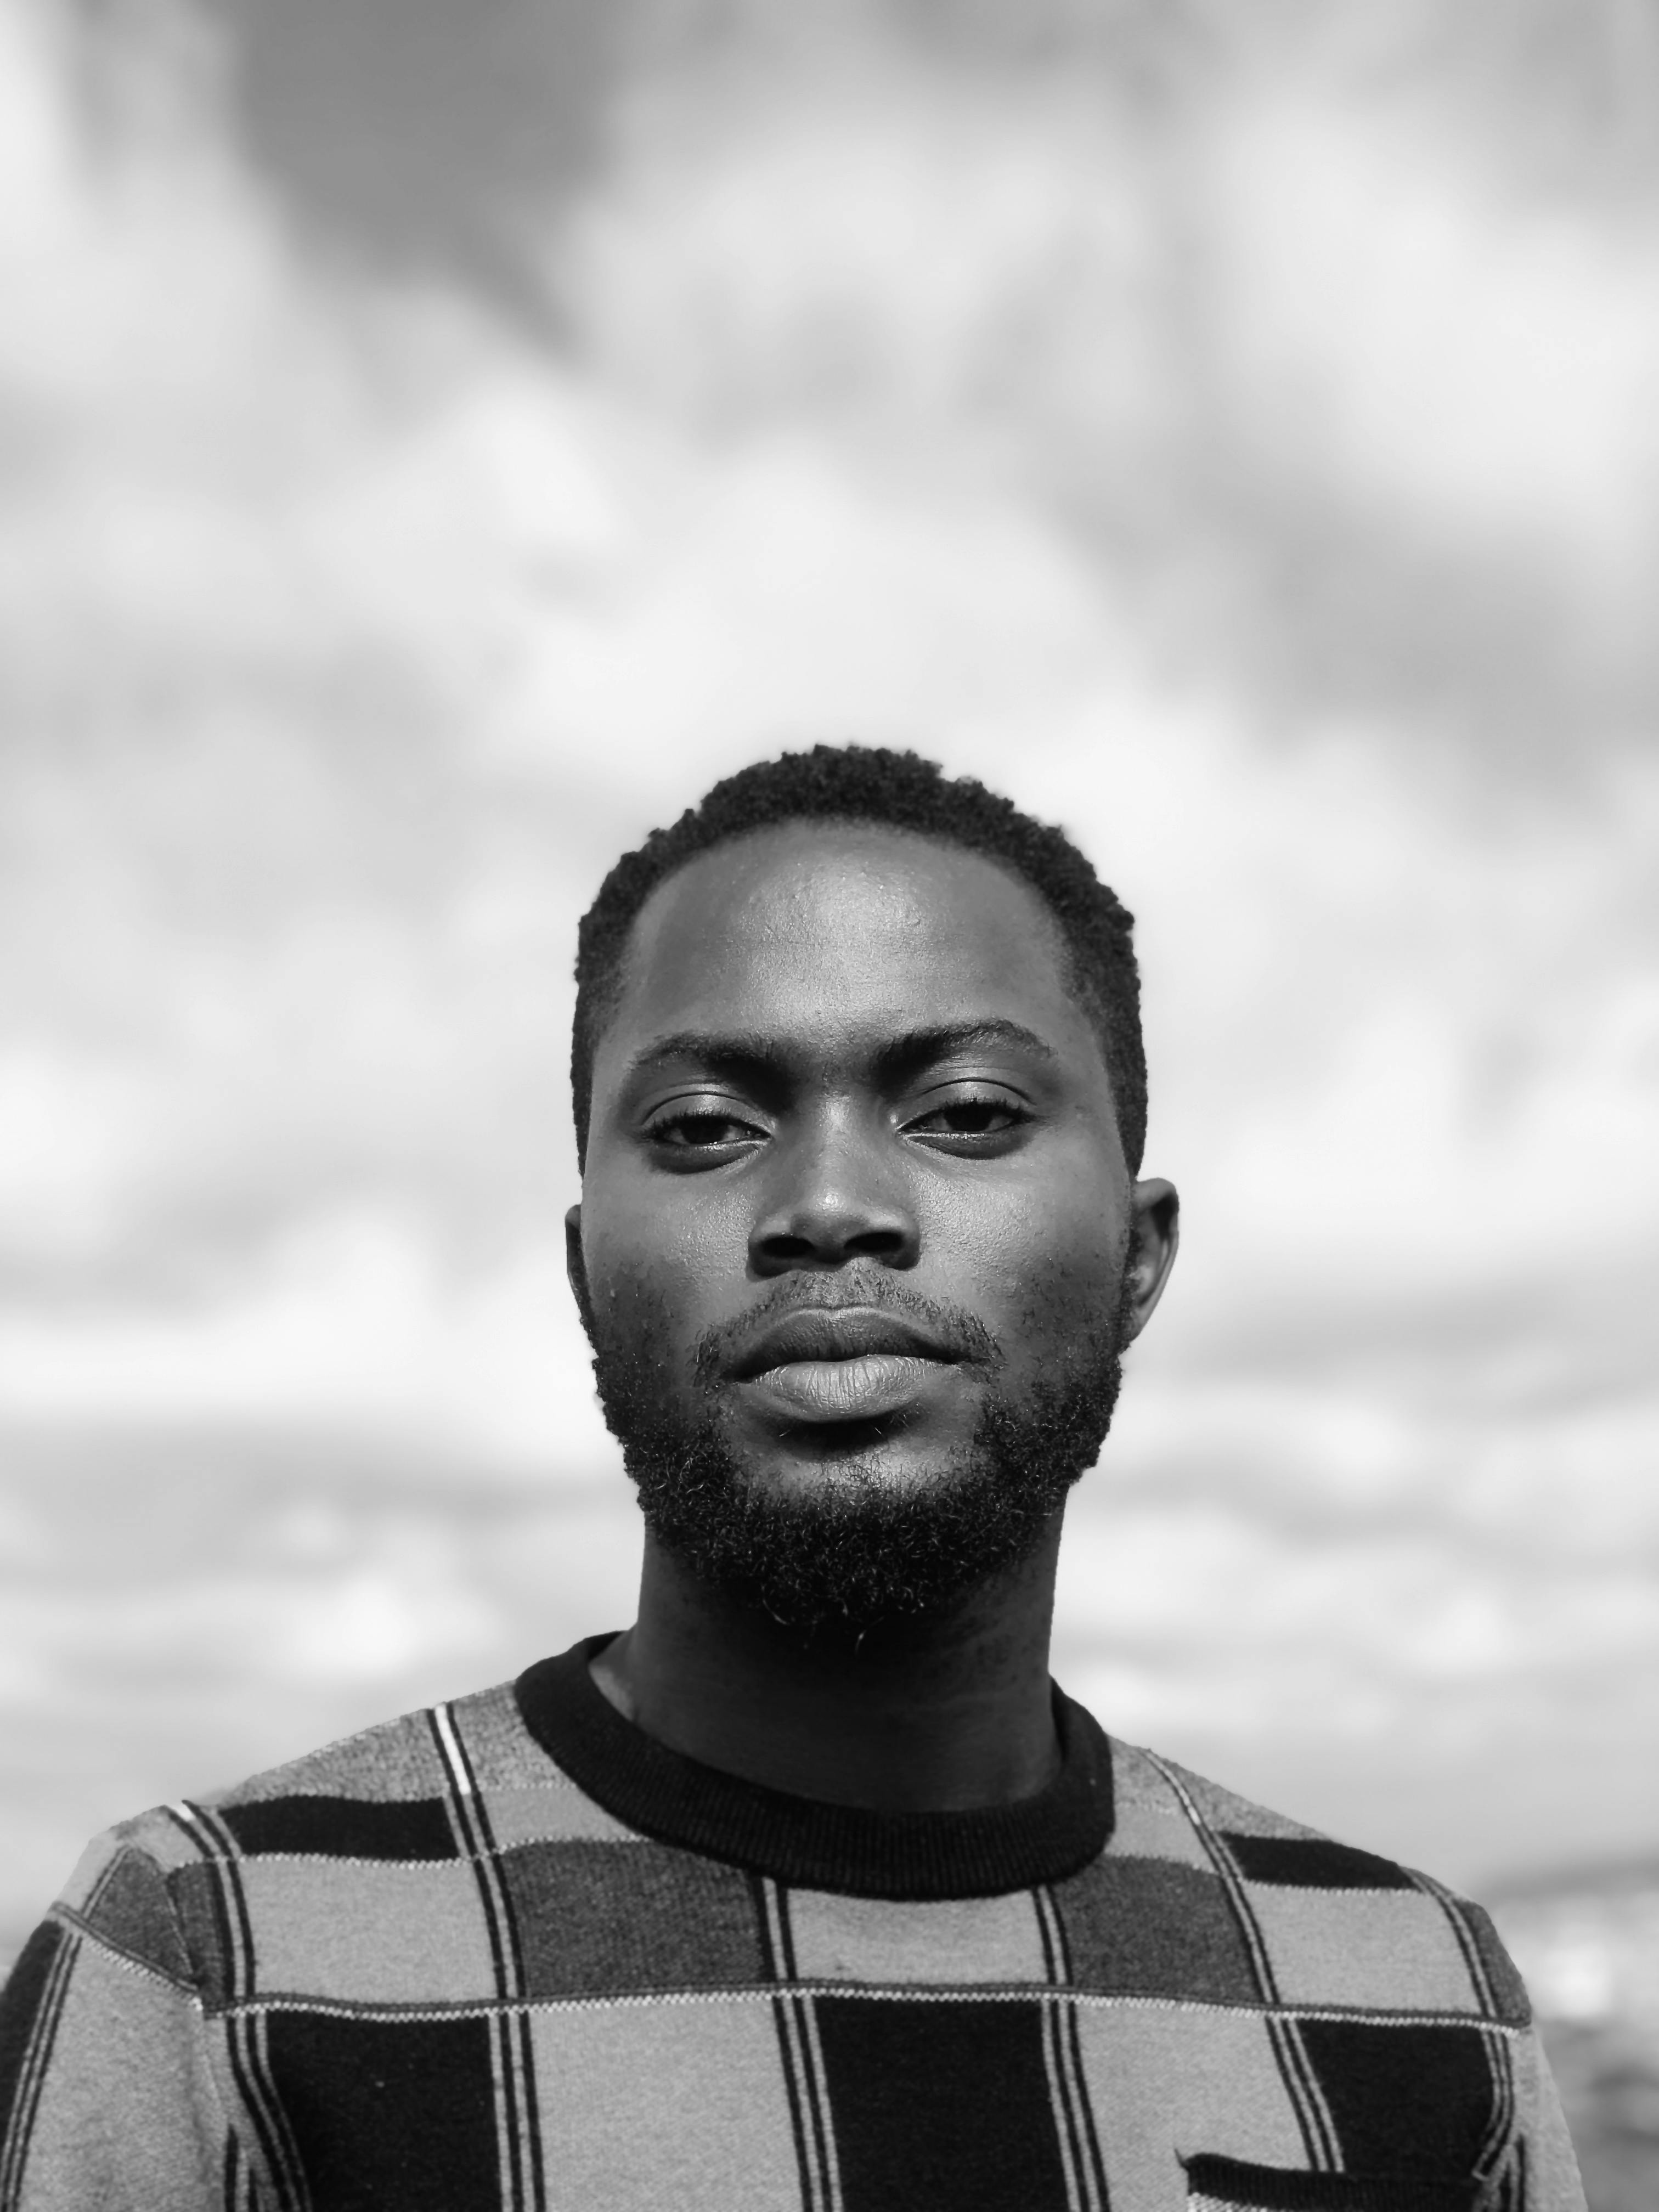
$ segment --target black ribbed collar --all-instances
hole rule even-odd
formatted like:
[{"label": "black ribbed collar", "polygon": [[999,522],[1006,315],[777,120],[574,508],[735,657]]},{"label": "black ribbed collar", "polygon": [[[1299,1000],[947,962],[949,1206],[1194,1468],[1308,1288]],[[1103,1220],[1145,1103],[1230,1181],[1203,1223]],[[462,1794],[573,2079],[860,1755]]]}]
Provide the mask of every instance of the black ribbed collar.
[{"label": "black ribbed collar", "polygon": [[1060,1773],[1042,1793],[1006,1806],[962,1811],[887,1814],[800,1798],[720,1771],[656,1741],[616,1711],[592,1681],[588,1663],[611,1638],[599,1635],[529,1668],[515,1684],[519,1709],[532,1735],[583,1791],[623,1822],[647,1836],[794,1885],[884,1899],[923,1899],[985,1896],[1057,1881],[1078,1871],[1102,1851],[1114,1826],[1110,1746],[1091,1716],[1054,1687],[1053,1699],[1061,1753]]}]

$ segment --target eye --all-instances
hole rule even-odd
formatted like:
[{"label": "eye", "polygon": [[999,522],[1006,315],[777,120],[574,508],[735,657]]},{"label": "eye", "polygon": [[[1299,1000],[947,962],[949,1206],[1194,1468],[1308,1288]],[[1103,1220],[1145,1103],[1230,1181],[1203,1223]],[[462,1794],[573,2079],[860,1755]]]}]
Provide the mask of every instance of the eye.
[{"label": "eye", "polygon": [[935,1149],[968,1156],[992,1154],[1006,1149],[1032,1118],[1026,1107],[1006,1093],[975,1090],[953,1094],[904,1122],[902,1132]]},{"label": "eye", "polygon": [[766,1140],[766,1130],[735,1113],[723,1101],[699,1100],[664,1109],[651,1119],[642,1133],[645,1139],[667,1163],[678,1166],[720,1164]]}]

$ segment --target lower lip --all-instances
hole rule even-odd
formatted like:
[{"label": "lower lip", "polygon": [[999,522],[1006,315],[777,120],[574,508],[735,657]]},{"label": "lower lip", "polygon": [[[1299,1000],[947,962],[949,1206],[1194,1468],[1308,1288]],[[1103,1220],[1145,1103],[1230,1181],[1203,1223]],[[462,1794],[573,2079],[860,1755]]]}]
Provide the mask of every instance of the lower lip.
[{"label": "lower lip", "polygon": [[765,1371],[745,1384],[745,1395],[789,1419],[817,1423],[866,1421],[900,1413],[914,1403],[947,1368],[948,1363],[919,1357],[873,1353],[841,1360],[807,1360],[789,1362]]}]

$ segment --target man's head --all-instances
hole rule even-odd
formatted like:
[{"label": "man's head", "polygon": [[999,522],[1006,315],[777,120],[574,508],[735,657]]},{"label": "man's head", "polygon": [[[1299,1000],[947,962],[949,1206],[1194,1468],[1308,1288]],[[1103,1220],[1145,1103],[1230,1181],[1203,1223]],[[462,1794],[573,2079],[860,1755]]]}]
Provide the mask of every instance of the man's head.
[{"label": "man's head", "polygon": [[585,1199],[571,1221],[572,1274],[594,1347],[598,1382],[656,1540],[694,1571],[804,1624],[838,1614],[858,1623],[935,1607],[1034,1551],[1106,1433],[1123,1345],[1152,1311],[1174,1249],[1174,1193],[1134,1182],[1146,1107],[1129,917],[1063,836],[909,756],[823,749],[745,771],[614,869],[581,928],[574,1070]]}]

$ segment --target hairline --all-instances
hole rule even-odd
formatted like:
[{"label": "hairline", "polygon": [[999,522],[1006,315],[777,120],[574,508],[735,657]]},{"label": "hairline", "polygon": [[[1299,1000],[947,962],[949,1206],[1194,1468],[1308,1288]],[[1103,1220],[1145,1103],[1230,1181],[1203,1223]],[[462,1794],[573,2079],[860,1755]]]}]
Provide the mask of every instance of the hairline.
[{"label": "hairline", "polygon": [[592,1119],[592,1073],[604,1038],[619,1011],[640,926],[658,896],[696,864],[725,849],[791,830],[856,830],[966,854],[984,861],[1029,895],[1052,939],[1064,989],[1082,1012],[1101,1055],[1121,1141],[1123,1134],[1117,1073],[1115,1067],[1107,1010],[1088,984],[1085,965],[1060,917],[1039,884],[1015,865],[995,852],[943,829],[933,830],[886,821],[875,815],[804,812],[743,827],[697,847],[654,881],[630,919],[615,959],[603,976],[603,991],[588,990],[589,1005],[603,997],[599,1019],[590,1025],[586,1039],[589,1115],[579,1134],[584,1153]]}]

